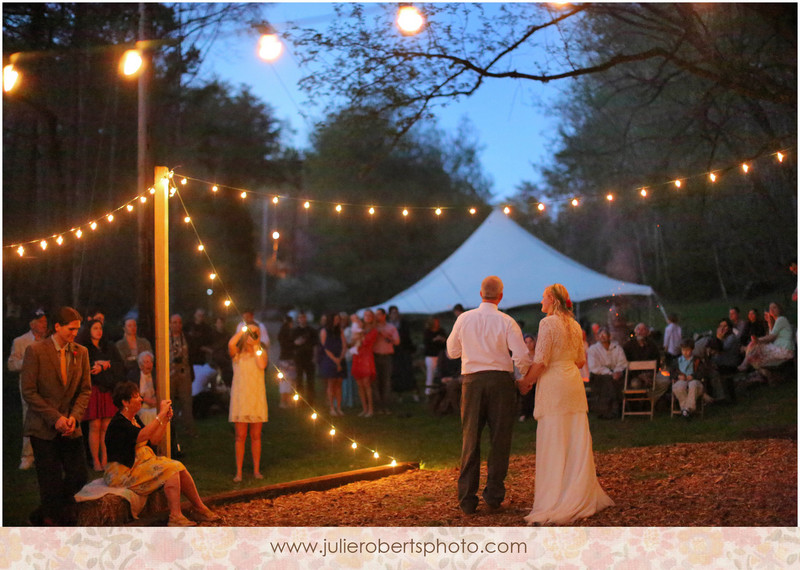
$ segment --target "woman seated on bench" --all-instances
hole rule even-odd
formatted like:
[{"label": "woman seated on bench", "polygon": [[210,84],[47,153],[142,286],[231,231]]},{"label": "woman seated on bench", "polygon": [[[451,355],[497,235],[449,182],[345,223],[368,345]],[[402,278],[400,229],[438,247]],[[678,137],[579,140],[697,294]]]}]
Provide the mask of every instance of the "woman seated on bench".
[{"label": "woman seated on bench", "polygon": [[781,307],[776,303],[770,303],[768,312],[764,314],[769,328],[769,333],[762,337],[753,336],[747,350],[746,357],[739,367],[739,371],[744,371],[750,366],[757,369],[764,367],[776,367],[794,358],[794,336],[789,322],[786,317],[782,315]]},{"label": "woman seated on bench", "polygon": [[192,517],[196,522],[216,522],[220,517],[212,512],[202,501],[191,476],[182,463],[162,456],[156,456],[147,443],[159,444],[165,434],[173,414],[171,400],[162,401],[156,419],[145,426],[137,414],[143,405],[137,384],[130,382],[122,382],[115,387],[112,400],[119,410],[109,423],[105,438],[108,460],[104,475],[104,481],[108,486],[128,488],[140,495],[149,495],[163,486],[170,512],[168,526],[195,526],[195,522],[185,517],[180,509],[180,496],[182,492],[194,507]]}]

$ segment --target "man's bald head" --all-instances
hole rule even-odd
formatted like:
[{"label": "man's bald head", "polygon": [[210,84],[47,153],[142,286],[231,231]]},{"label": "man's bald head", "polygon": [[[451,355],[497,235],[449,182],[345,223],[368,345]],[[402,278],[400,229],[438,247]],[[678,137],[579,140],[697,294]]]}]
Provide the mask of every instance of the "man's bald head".
[{"label": "man's bald head", "polygon": [[503,283],[499,277],[495,276],[488,276],[482,281],[480,293],[482,300],[495,303],[496,305],[502,299],[503,291]]}]

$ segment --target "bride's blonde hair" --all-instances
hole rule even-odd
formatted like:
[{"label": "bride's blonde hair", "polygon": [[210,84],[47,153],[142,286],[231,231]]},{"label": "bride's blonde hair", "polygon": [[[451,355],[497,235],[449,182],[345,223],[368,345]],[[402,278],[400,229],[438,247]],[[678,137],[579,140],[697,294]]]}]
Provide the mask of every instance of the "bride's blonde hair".
[{"label": "bride's blonde hair", "polygon": [[546,288],[546,291],[554,298],[553,310],[553,314],[557,314],[563,316],[573,316],[573,305],[570,299],[568,291],[563,285],[556,283]]}]

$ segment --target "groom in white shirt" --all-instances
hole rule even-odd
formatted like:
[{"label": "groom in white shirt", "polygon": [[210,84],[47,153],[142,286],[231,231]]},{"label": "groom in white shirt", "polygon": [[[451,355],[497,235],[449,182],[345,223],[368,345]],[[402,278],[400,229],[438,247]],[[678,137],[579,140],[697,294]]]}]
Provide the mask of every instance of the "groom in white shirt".
[{"label": "groom in white shirt", "polygon": [[480,439],[483,428],[488,424],[490,432],[490,450],[487,462],[488,475],[483,497],[490,509],[499,509],[505,496],[504,480],[507,473],[516,406],[516,389],[513,373],[514,363],[524,376],[533,361],[525,345],[520,327],[513,318],[499,311],[498,306],[503,296],[503,283],[498,276],[489,276],[482,281],[480,294],[482,302],[478,308],[462,313],[457,319],[447,340],[447,351],[450,358],[461,358],[463,379],[461,407],[462,435],[461,467],[458,482],[458,503],[464,513],[472,514],[477,510],[480,472]]}]

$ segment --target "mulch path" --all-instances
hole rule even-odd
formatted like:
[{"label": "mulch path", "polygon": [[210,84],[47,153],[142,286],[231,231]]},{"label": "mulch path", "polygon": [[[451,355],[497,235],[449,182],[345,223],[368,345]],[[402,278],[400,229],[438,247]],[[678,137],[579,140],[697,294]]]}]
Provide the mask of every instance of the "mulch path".
[{"label": "mulch path", "polygon": [[[682,444],[624,449],[595,454],[598,479],[617,505],[579,522],[574,526],[797,526],[797,442],[780,438],[712,443]],[[512,456],[506,481],[507,493],[501,511],[490,512],[482,501],[476,514],[469,516],[462,514],[456,503],[456,485],[458,470],[415,470],[373,481],[354,483],[323,492],[307,492],[216,507],[223,520],[215,526],[293,527],[298,526],[412,527],[461,526],[502,527],[524,525],[523,517],[532,507],[536,456]],[[486,479],[483,463],[482,484]]]}]

